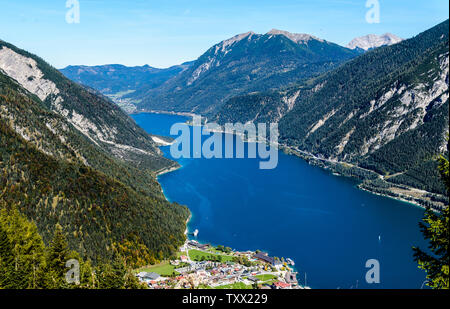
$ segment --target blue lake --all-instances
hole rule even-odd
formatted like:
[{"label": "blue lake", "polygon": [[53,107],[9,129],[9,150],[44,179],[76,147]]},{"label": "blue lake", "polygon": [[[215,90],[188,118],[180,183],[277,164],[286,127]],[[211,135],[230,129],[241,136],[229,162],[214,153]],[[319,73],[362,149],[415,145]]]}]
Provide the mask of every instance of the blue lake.
[{"label": "blue lake", "polygon": [[[239,250],[263,250],[275,256],[292,258],[295,262],[300,283],[304,283],[306,272],[307,284],[313,288],[420,288],[425,278],[424,272],[418,269],[412,255],[412,246],[426,247],[418,226],[425,210],[409,204],[365,192],[356,188],[356,182],[346,178],[334,176],[327,171],[310,165],[301,159],[279,152],[278,167],[272,170],[259,170],[259,159],[177,159],[183,168],[160,176],[159,180],[168,199],[188,206],[193,216],[189,224],[189,230],[199,229],[198,241],[206,243],[221,244]],[[149,133],[169,136],[171,124],[185,122],[187,117],[159,114],[138,114],[133,116],[136,122]],[[380,284],[366,284],[365,277],[368,270],[365,264],[368,259],[377,259],[380,264]],[[160,148],[171,159],[169,146]]]}]

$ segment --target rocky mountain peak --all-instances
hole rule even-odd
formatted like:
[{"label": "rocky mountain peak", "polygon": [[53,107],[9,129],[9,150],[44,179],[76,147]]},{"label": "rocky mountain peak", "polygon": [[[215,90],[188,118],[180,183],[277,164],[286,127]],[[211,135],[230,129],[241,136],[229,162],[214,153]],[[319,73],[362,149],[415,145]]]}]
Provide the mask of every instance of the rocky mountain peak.
[{"label": "rocky mountain peak", "polygon": [[386,34],[380,35],[371,34],[364,36],[358,37],[353,39],[346,47],[353,49],[359,48],[365,50],[365,51],[382,46],[388,45],[392,45],[403,41],[403,39],[393,34],[389,33],[384,33]]},{"label": "rocky mountain peak", "polygon": [[311,40],[316,40],[321,42],[325,41],[321,39],[311,35],[302,33],[291,33],[287,31],[275,29],[273,29],[266,34],[271,35],[283,35],[285,36],[294,42],[299,44],[302,43],[306,43]]}]

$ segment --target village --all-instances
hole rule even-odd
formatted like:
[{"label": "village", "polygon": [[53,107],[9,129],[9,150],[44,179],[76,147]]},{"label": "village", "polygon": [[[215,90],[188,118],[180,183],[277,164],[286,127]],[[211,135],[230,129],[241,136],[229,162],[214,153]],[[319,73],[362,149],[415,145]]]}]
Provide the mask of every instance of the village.
[{"label": "village", "polygon": [[136,274],[140,281],[145,284],[151,289],[309,289],[309,287],[299,284],[296,277],[296,273],[293,268],[295,262],[290,259],[271,257],[266,253],[258,251],[251,251],[239,252],[223,246],[214,247],[207,244],[202,244],[194,240],[187,240],[178,253],[176,260],[167,261],[145,268],[140,269]]}]

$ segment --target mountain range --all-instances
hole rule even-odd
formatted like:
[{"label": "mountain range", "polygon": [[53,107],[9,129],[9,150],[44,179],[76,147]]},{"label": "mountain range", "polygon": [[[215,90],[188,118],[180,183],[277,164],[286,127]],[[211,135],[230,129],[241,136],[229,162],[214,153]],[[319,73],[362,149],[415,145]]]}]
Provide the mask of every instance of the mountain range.
[{"label": "mountain range", "polygon": [[180,65],[173,66],[166,69],[153,68],[148,65],[131,67],[117,64],[94,66],[68,66],[61,71],[65,76],[74,81],[83,84],[88,85],[104,94],[113,94],[135,90],[143,86],[156,87],[160,85],[172,77],[187,69],[193,63],[187,62]]},{"label": "mountain range", "polygon": [[436,156],[446,151],[446,137],[448,133],[448,119],[449,25],[448,20],[414,37],[391,46],[380,47],[367,52],[316,78],[308,80],[299,85],[274,91],[256,93],[235,97],[227,101],[212,119],[222,124],[229,122],[279,122],[280,143],[301,152],[305,152],[329,162],[344,162],[375,172],[378,176],[363,185],[373,191],[394,196],[405,194],[424,197],[426,193],[416,194],[409,187],[445,195],[445,190],[437,172]]},{"label": "mountain range", "polygon": [[[385,45],[390,45],[400,42],[401,38],[389,33],[380,36],[370,35],[353,39],[345,48],[308,34],[299,34],[273,29],[264,35],[247,32],[216,44],[198,59],[165,69],[158,69],[148,66],[128,67],[121,65],[81,66],[69,66],[60,70],[65,76],[76,82],[92,88],[107,96],[127,112],[131,113],[141,110],[160,110],[182,112],[194,112],[212,115],[223,102],[233,96],[250,92],[267,90],[294,84],[332,69],[344,62],[368,50]],[[181,106],[178,102],[184,102]]]},{"label": "mountain range", "polygon": [[[360,54],[362,52],[349,49],[307,34],[294,34],[284,31],[274,29],[265,34],[258,34],[251,32],[240,34],[219,43],[213,46],[181,72],[160,85],[149,84],[121,96],[121,103],[127,103],[132,102],[138,110],[157,110],[181,112],[194,112],[209,115],[213,115],[225,101],[234,96],[245,93],[273,89],[297,83],[300,80],[307,79],[325,72]],[[85,80],[84,84],[101,91],[104,86],[99,86]],[[67,68],[61,71],[76,82],[81,76],[74,77],[67,73]],[[95,74],[90,77],[95,79]]]}]

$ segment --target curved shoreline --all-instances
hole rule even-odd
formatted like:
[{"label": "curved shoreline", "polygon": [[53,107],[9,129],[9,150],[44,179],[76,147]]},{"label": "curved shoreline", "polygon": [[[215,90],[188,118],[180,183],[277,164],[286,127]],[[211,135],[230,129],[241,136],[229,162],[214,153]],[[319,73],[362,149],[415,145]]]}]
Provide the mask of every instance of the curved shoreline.
[{"label": "curved shoreline", "polygon": [[[293,155],[301,159],[310,165],[320,167],[325,170],[328,170],[321,166],[316,165],[307,160],[307,158],[324,162],[327,162],[331,164],[346,165],[350,165],[354,168],[377,174],[377,175],[384,180],[383,176],[374,171],[366,169],[348,162],[330,160],[316,156],[314,154],[296,149],[284,144],[274,143],[267,142],[265,143],[275,147],[280,151],[284,151],[283,152],[288,155]],[[404,197],[400,197],[388,194],[389,193],[382,193],[366,188],[364,188],[359,185],[355,186],[360,190],[376,195],[381,196],[399,201],[410,204],[410,205],[424,209],[428,207],[416,201],[410,199],[416,199],[418,198],[410,195],[404,195]],[[219,130],[207,130],[210,132],[215,132],[225,134],[232,134],[236,136],[241,138],[245,143],[263,143],[263,141],[257,141],[249,140],[245,139],[243,133],[232,132],[228,132],[223,129]],[[431,195],[436,193],[430,192],[416,188],[405,185],[401,186],[407,187],[412,190],[418,190],[423,191],[424,194],[429,194]],[[355,180],[359,180],[355,177],[346,175],[342,175],[338,173],[336,176],[348,177]],[[433,207],[432,206],[432,210],[436,212],[440,211]],[[439,207],[436,203],[434,207]],[[394,183],[390,185],[395,186]],[[304,158],[303,156],[308,157]]]},{"label": "curved shoreline", "polygon": [[156,177],[158,177],[164,174],[172,172],[181,168],[182,166],[178,164],[179,165],[175,166],[164,168],[163,169],[156,172]]},{"label": "curved shoreline", "polygon": [[189,211],[190,213],[188,219],[187,218],[185,225],[186,223],[186,228],[184,234],[185,236],[186,234],[186,239],[188,239],[187,234],[188,236],[188,225],[192,217],[192,215],[191,211]]}]

